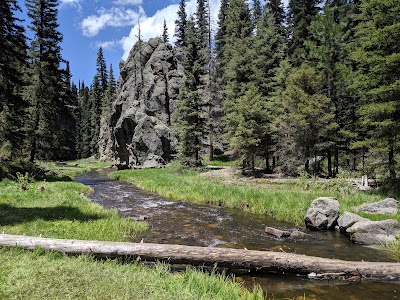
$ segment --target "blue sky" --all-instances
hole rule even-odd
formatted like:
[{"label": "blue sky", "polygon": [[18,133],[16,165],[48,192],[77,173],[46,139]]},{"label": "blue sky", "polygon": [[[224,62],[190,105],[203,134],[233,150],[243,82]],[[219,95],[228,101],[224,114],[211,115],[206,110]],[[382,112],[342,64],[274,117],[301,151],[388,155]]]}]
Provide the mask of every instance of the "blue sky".
[{"label": "blue sky", "polygon": [[[113,63],[114,74],[118,79],[119,73],[118,65],[121,59],[126,58],[131,48],[137,40],[139,20],[141,25],[141,32],[144,40],[161,35],[163,27],[163,21],[166,20],[171,42],[173,41],[174,27],[174,22],[178,8],[179,0],[59,0],[59,11],[58,20],[60,25],[59,30],[63,34],[62,53],[63,57],[70,62],[73,79],[76,83],[83,79],[88,86],[91,82],[96,70],[96,55],[99,47],[102,46],[107,64]],[[213,24],[216,28],[220,0],[210,0]],[[196,0],[186,0],[188,14],[194,13],[196,5]],[[21,7],[25,11],[24,0],[18,0]],[[28,18],[24,17],[28,23]]]}]

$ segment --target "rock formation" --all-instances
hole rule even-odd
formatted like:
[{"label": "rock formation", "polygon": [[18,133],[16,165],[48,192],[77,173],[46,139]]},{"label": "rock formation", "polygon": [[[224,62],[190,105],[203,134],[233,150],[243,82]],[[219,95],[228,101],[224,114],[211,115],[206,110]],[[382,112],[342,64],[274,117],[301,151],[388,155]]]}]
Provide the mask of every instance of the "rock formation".
[{"label": "rock formation", "polygon": [[118,81],[118,96],[111,109],[111,115],[108,121],[103,123],[100,135],[100,158],[105,159],[114,159],[119,169],[141,167],[158,167],[166,164],[174,153],[176,142],[176,136],[171,127],[179,89],[184,75],[180,62],[182,58],[182,54],[167,43],[163,43],[160,38],[155,38],[145,42],[136,43],[130,52],[127,60],[120,63],[120,77]]},{"label": "rock formation", "polygon": [[304,217],[306,227],[313,230],[328,230],[334,228],[334,227],[339,216],[339,211],[340,205],[336,198],[328,197],[321,197],[312,201],[311,205],[306,214],[305,219]]}]

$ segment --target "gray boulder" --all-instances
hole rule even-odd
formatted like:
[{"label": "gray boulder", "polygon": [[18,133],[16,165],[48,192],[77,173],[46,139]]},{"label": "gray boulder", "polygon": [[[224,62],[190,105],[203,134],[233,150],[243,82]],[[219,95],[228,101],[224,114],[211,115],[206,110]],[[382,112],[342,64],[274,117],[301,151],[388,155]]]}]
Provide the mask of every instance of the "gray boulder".
[{"label": "gray boulder", "polygon": [[399,202],[392,198],[387,198],[380,201],[371,204],[367,204],[359,206],[353,208],[357,211],[361,211],[366,213],[375,214],[395,214],[398,212],[399,206]]},{"label": "gray boulder", "polygon": [[273,237],[281,239],[282,238],[286,238],[290,236],[292,234],[288,231],[281,230],[271,227],[267,227],[269,226],[265,227],[265,232],[269,235],[273,236]]},{"label": "gray boulder", "polygon": [[347,234],[346,230],[350,227],[354,225],[356,223],[362,221],[369,221],[369,219],[364,218],[356,214],[349,212],[346,211],[339,217],[337,221],[340,232],[344,234]]},{"label": "gray boulder", "polygon": [[307,234],[298,230],[295,230],[291,232],[290,237],[292,239],[300,240],[303,239],[307,239],[313,236],[309,235],[311,234]]},{"label": "gray boulder", "polygon": [[345,231],[349,236],[351,241],[358,244],[369,245],[382,244],[387,243],[391,243],[396,241],[397,237],[400,233],[400,224],[398,221],[392,219],[381,221],[364,220],[355,223]]},{"label": "gray boulder", "polygon": [[180,63],[180,52],[167,43],[163,42],[161,38],[154,38],[143,44],[139,50],[139,44],[134,45],[126,61],[120,61],[120,76],[118,82],[117,99],[112,105],[111,112],[108,120],[102,122],[99,146],[101,159],[115,159],[118,169],[142,167],[160,167],[169,162],[174,154],[177,142],[176,133],[170,128],[174,121],[173,115],[178,99],[179,87],[183,81],[184,75],[183,69]]},{"label": "gray boulder", "polygon": [[321,197],[314,200],[311,204],[304,218],[306,227],[313,230],[326,230],[333,229],[339,216],[339,211],[340,205],[336,198],[330,197]]}]

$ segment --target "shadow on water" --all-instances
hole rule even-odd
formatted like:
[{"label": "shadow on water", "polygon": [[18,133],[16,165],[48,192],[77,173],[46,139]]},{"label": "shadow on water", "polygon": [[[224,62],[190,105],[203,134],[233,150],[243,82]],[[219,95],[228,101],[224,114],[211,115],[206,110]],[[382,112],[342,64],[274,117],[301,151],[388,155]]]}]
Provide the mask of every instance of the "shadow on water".
[{"label": "shadow on water", "polygon": [[[151,229],[135,237],[132,241],[137,242],[142,241],[150,243],[162,243],[212,247],[245,248],[253,250],[259,250],[280,251],[315,256],[357,261],[393,261],[386,252],[367,247],[352,244],[347,238],[337,232],[315,232],[307,231],[303,228],[297,228],[290,223],[278,221],[267,216],[258,216],[241,211],[212,206],[196,205],[180,201],[170,201],[155,194],[143,191],[130,184],[107,179],[107,171],[92,171],[79,177],[77,181],[90,186],[95,190],[90,199],[110,209],[117,209],[121,215],[136,219],[146,219]],[[306,299],[397,299],[397,289],[400,294],[400,284],[396,282],[377,282],[369,281],[355,282],[333,281],[313,281],[300,277],[281,274],[256,275],[246,274],[238,275],[235,279],[251,289],[255,283],[259,285],[268,293],[268,298],[293,298],[306,295]],[[271,238],[264,231],[265,225],[287,230],[299,229],[311,235],[307,240],[283,240]]]}]

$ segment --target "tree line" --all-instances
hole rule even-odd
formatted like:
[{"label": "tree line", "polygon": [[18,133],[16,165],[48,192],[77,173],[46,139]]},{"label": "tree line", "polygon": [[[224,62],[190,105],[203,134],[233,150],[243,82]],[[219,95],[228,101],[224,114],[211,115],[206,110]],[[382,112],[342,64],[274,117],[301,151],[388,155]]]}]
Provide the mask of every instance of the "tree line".
[{"label": "tree line", "polygon": [[222,0],[219,12],[218,29],[212,41],[209,4],[207,0],[197,0],[197,12],[192,16],[186,16],[185,1],[181,0],[176,23],[176,45],[183,48],[186,56],[184,67],[186,78],[181,91],[177,117],[180,136],[180,152],[184,161],[190,165],[201,165],[201,150],[204,143],[209,144],[212,152],[212,142],[221,131],[224,143],[228,150],[238,158],[242,159],[245,166],[254,171],[257,162],[264,161],[264,170],[271,173],[277,166],[286,173],[297,174],[301,169],[310,174],[323,173],[333,178],[342,170],[361,170],[365,172],[380,172],[395,181],[398,169],[400,121],[400,53],[399,49],[400,15],[400,1],[354,0],[329,0],[324,2],[317,0],[290,0],[286,12],[281,0],[268,0],[262,3],[258,0]]},{"label": "tree line", "polygon": [[22,11],[15,0],[4,0],[0,5],[0,161],[13,160],[21,158],[31,160],[64,160],[89,157],[98,153],[98,143],[101,118],[106,118],[116,94],[116,83],[111,65],[108,71],[102,49],[99,49],[96,62],[97,70],[92,83],[88,86],[83,82],[79,82],[78,86],[71,80],[72,76],[68,61],[62,57],[60,44],[64,38],[58,29],[57,17],[58,13],[58,4],[56,0],[35,1],[31,0],[26,1],[27,14],[30,20],[29,29],[33,34],[33,38],[28,40],[22,20],[16,17],[17,13]]},{"label": "tree line", "polygon": [[[178,153],[184,163],[193,166],[201,165],[206,144],[211,161],[216,148],[223,148],[236,158],[242,160],[244,166],[254,171],[262,160],[265,172],[273,172],[278,169],[288,174],[298,174],[301,169],[310,174],[323,173],[332,178],[342,170],[360,170],[373,173],[380,172],[395,181],[398,170],[400,119],[400,36],[400,0],[327,0],[290,0],[286,11],[281,0],[221,0],[217,31],[213,32],[209,0],[197,0],[197,12],[190,17],[186,12],[186,2],[181,0],[175,24],[176,47],[182,48],[185,58],[183,62],[185,78],[180,91],[176,116],[179,141]],[[5,0],[0,3],[0,161],[20,158],[52,160],[90,157],[98,153],[98,142],[101,122],[107,122],[112,101],[116,98],[116,84],[112,67],[107,68],[102,49],[98,51],[95,76],[89,86],[85,82],[73,83],[69,64],[61,55],[62,34],[58,30],[56,0],[26,1],[31,30],[34,36],[29,42],[21,21],[16,15],[21,10],[16,0]],[[164,21],[163,40],[168,43],[167,27]]]}]

